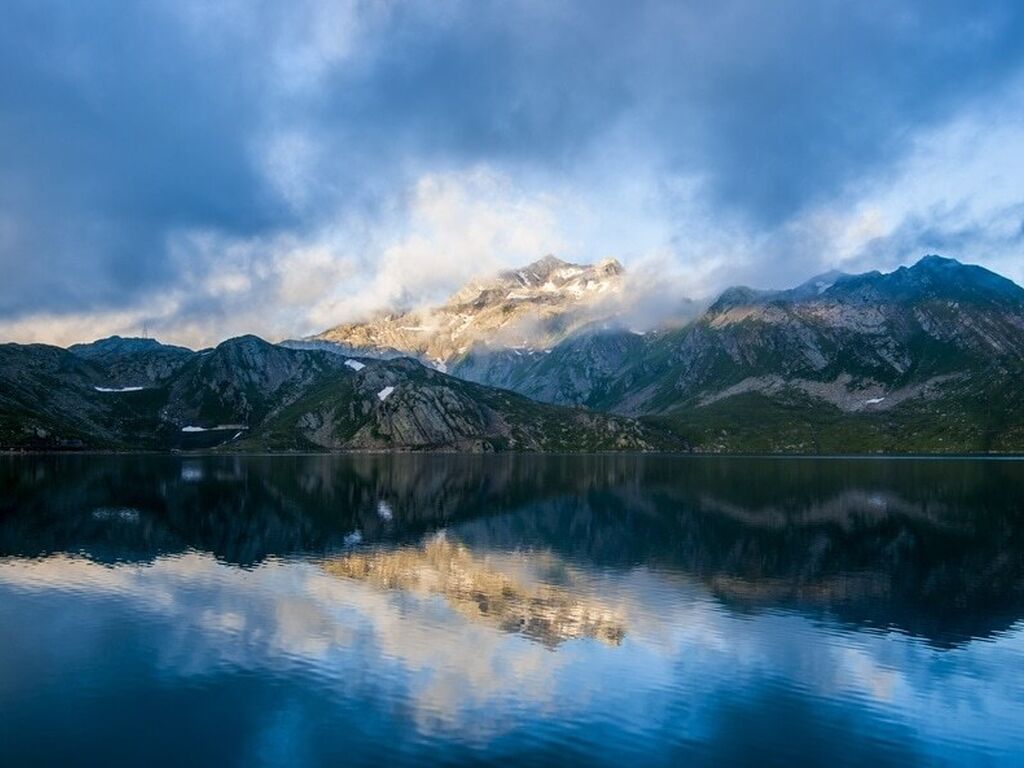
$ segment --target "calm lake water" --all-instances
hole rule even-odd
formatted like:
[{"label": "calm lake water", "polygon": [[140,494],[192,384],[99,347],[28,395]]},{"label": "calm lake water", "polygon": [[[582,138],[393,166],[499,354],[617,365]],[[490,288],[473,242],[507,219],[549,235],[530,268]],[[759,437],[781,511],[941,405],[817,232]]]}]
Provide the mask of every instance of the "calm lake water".
[{"label": "calm lake water", "polygon": [[0,763],[7,765],[316,765],[466,763],[657,765],[1024,765],[1024,461],[828,460],[637,457],[58,457],[0,457]]}]

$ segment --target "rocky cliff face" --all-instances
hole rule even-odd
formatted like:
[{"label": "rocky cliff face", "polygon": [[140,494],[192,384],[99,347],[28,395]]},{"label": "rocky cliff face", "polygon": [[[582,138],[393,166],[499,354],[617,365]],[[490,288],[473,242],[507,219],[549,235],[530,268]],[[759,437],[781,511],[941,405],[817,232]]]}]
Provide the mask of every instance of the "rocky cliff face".
[{"label": "rocky cliff face", "polygon": [[606,260],[594,265],[573,264],[548,256],[521,269],[506,271],[490,279],[472,282],[457,292],[442,306],[406,312],[389,312],[360,323],[340,325],[314,337],[313,341],[332,342],[347,350],[359,350],[375,356],[389,356],[399,352],[417,357],[443,368],[479,344],[500,347],[547,348],[603,313],[602,306],[621,289],[622,267],[616,260]]},{"label": "rocky cliff face", "polygon": [[214,349],[194,355],[170,384],[167,403],[160,415],[178,426],[192,425],[208,427],[225,424],[236,424],[249,427],[259,424],[272,413],[285,407],[300,397],[312,386],[330,375],[345,370],[342,357],[321,352],[285,349],[268,343],[254,336],[244,336],[225,341]]},{"label": "rocky cliff face", "polygon": [[487,452],[508,450],[557,452],[677,450],[686,447],[682,441],[665,431],[649,428],[632,419],[565,408],[535,402],[515,393],[462,381],[407,358],[393,361],[366,361],[365,367],[314,391],[281,412],[250,440],[272,449],[382,450],[395,447],[408,450]]},{"label": "rocky cliff face", "polygon": [[514,390],[534,399],[557,404],[603,408],[608,402],[616,402],[618,393],[630,391],[635,372],[646,358],[648,344],[644,335],[613,326],[591,325],[580,329],[566,340],[550,349],[539,350],[493,349],[480,346],[456,361],[450,371],[455,375],[470,380]]},{"label": "rocky cliff face", "polygon": [[871,407],[884,410],[908,394],[907,388],[923,388],[1003,365],[1016,366],[1024,361],[1024,289],[988,271],[937,257],[927,257],[912,267],[887,274],[842,275],[810,292],[805,285],[791,291],[754,295],[729,290],[691,327],[664,340],[670,350],[666,367],[678,399],[707,403],[728,396],[739,387],[748,392],[770,389],[780,380],[848,411]]}]

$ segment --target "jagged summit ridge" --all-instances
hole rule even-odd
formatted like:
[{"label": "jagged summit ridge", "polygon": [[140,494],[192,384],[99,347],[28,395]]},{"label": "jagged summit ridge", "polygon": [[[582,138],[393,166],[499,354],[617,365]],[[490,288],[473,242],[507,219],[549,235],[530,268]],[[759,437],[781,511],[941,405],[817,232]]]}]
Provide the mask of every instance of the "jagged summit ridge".
[{"label": "jagged summit ridge", "polygon": [[581,277],[585,280],[592,280],[596,277],[611,277],[621,275],[624,271],[622,266],[616,259],[605,259],[594,265],[584,265],[566,262],[550,254],[518,270],[506,270],[500,274],[501,280],[509,282],[518,282],[521,286],[530,288],[548,286],[556,288],[569,283]]}]

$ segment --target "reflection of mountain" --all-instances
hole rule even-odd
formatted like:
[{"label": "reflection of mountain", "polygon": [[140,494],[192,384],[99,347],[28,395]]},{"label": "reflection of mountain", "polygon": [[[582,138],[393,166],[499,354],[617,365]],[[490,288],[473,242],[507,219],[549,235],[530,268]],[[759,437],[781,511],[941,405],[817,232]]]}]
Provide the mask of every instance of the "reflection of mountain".
[{"label": "reflection of mountain", "polygon": [[452,532],[474,548],[530,547],[552,551],[577,563],[626,568],[642,564],[669,576],[697,577],[721,601],[739,611],[783,607],[831,617],[857,625],[900,628],[942,644],[1004,630],[1024,615],[1024,522],[1008,500],[996,507],[954,506],[878,492],[842,493],[810,503],[784,498],[759,506],[742,507],[680,480],[676,485],[650,486],[646,492],[612,490],[582,499],[561,499],[534,506],[529,514],[518,512],[482,518],[452,528]]},{"label": "reflection of mountain", "polygon": [[100,561],[150,559],[160,553],[198,549],[232,563],[249,564],[270,556],[350,554],[344,542],[358,530],[363,543],[418,543],[429,533],[445,527],[478,558],[496,552],[550,553],[578,569],[652,567],[666,580],[696,578],[723,603],[742,611],[782,606],[861,625],[894,626],[943,643],[999,632],[1024,615],[1024,464],[1015,462],[949,461],[822,461],[652,457],[405,456],[401,457],[113,457],[57,456],[0,459],[0,555],[34,555],[64,551],[83,552]]},{"label": "reflection of mountain", "polygon": [[[191,548],[207,551],[228,562],[248,565],[270,556],[325,552],[343,547],[347,535],[359,530],[362,540],[418,540],[422,534],[456,521],[518,508],[539,497],[571,492],[579,486],[562,457],[536,462],[513,456],[410,455],[390,458],[376,456],[218,457],[109,456],[97,457],[64,454],[26,458],[0,456],[0,554],[34,555],[68,550],[83,551],[98,560],[139,560]],[[138,514],[122,519],[92,513],[117,508],[132,509]],[[381,516],[381,501],[387,505],[388,516]]]},{"label": "reflection of mountain", "polygon": [[517,632],[551,647],[571,639],[592,638],[609,645],[619,645],[625,634],[624,620],[619,614],[595,601],[577,597],[567,588],[545,584],[533,584],[514,578],[475,556],[462,544],[451,542],[443,534],[430,537],[419,547],[349,554],[325,561],[322,568],[330,574],[362,581],[386,589],[396,589],[417,594],[440,594],[457,612],[471,620],[486,623],[508,632]]}]

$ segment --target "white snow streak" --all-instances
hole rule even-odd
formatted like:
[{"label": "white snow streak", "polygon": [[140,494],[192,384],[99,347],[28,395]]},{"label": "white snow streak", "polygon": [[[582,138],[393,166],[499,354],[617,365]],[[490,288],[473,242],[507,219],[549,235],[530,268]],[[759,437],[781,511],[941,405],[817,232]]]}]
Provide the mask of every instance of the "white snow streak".
[{"label": "white snow streak", "polygon": [[211,431],[240,430],[239,434],[230,439],[236,439],[247,427],[243,425],[239,425],[219,425],[209,428],[189,425],[181,428],[181,432],[194,433]]}]

